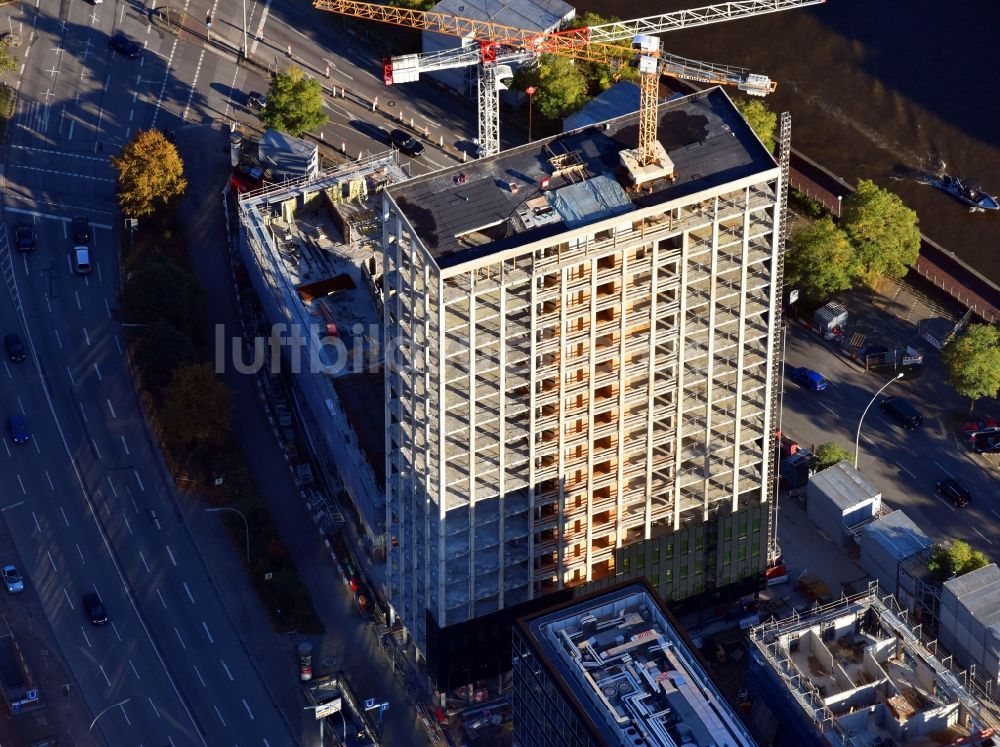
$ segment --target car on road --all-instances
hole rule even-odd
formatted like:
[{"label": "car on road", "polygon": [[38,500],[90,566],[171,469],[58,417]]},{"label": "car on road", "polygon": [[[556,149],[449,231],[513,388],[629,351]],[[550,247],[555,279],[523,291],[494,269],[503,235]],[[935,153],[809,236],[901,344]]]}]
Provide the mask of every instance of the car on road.
[{"label": "car on road", "polygon": [[1000,453],[1000,431],[986,431],[976,433],[970,436],[970,444],[972,451],[978,454],[991,453]]},{"label": "car on road", "polygon": [[108,616],[102,601],[97,592],[88,592],[83,595],[82,600],[84,609],[90,621],[94,625],[100,625],[105,624],[108,620]]},{"label": "car on road", "polygon": [[894,396],[883,399],[879,404],[881,411],[894,420],[906,430],[914,430],[921,425],[923,421],[923,417],[908,401],[903,398]]},{"label": "car on road", "polygon": [[267,103],[267,98],[265,94],[258,92],[249,92],[247,100],[247,107],[258,111],[265,110]]},{"label": "car on road", "polygon": [[85,246],[76,246],[73,251],[72,256],[73,269],[76,274],[84,275],[90,273],[92,269],[89,256],[89,248]]},{"label": "car on road", "polygon": [[957,507],[966,507],[971,501],[971,497],[968,490],[955,479],[950,477],[937,482],[936,487],[937,493]]},{"label": "car on road", "polygon": [[14,225],[15,245],[18,251],[25,252],[36,250],[37,238],[34,226],[30,223],[18,223]]},{"label": "car on road", "polygon": [[26,356],[26,352],[25,347],[20,337],[15,332],[5,335],[4,341],[7,357],[13,362],[20,362],[25,360]]},{"label": "car on road", "polygon": [[124,56],[129,59],[136,59],[141,55],[142,47],[121,33],[114,34],[109,42],[109,46],[112,50]]},{"label": "car on road", "polygon": [[89,222],[86,217],[78,216],[72,219],[72,234],[74,243],[78,245],[84,245],[89,244],[91,235]]},{"label": "car on road", "polygon": [[11,440],[14,444],[24,444],[30,440],[30,435],[25,422],[21,416],[17,415],[12,415],[8,417],[7,424],[8,433]]},{"label": "car on road", "polygon": [[405,131],[400,129],[394,129],[389,134],[389,141],[392,146],[410,157],[418,157],[422,155],[424,151],[424,146],[411,135]]},{"label": "car on road", "polygon": [[24,585],[23,580],[17,568],[13,565],[6,565],[1,570],[5,585],[9,593],[21,593],[24,589]]},{"label": "car on road", "polygon": [[790,374],[790,378],[797,383],[807,389],[818,392],[826,390],[829,385],[828,380],[820,374],[810,369],[803,367],[799,367],[792,370]]}]

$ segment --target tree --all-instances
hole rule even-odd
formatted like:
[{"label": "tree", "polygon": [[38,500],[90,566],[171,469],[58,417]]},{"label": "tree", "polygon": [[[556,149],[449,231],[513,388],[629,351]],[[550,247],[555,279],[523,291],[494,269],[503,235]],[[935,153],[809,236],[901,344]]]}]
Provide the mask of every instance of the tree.
[{"label": "tree", "polygon": [[941,355],[947,369],[951,385],[960,395],[970,398],[970,414],[978,398],[995,397],[1000,393],[1000,330],[996,326],[983,324],[973,324],[968,327],[965,332],[949,341],[941,350]]},{"label": "tree", "polygon": [[941,581],[970,572],[986,565],[989,561],[985,554],[978,550],[974,550],[964,541],[956,540],[948,543],[936,544],[933,549],[931,557],[927,564],[928,570],[935,574]]},{"label": "tree", "polygon": [[587,101],[587,82],[580,70],[573,60],[549,54],[539,56],[536,66],[520,68],[515,77],[515,87],[524,90],[530,86],[535,86],[536,92],[533,96],[533,104],[542,115],[549,118],[559,118],[577,109]]},{"label": "tree", "polygon": [[786,256],[785,281],[788,285],[801,286],[805,294],[815,300],[823,300],[831,294],[851,288],[857,275],[858,265],[854,248],[844,232],[837,227],[829,215],[810,223],[791,238],[791,246]]},{"label": "tree", "polygon": [[[635,80],[639,77],[637,68],[629,64],[635,55],[631,48],[631,38],[618,42],[609,43],[622,48],[622,58],[617,64],[608,64],[579,60],[575,62],[587,83],[588,94],[592,96],[600,93],[621,80]],[[616,16],[604,17],[590,11],[586,11],[573,19],[567,28],[589,28],[619,21]]]},{"label": "tree", "polygon": [[185,364],[176,369],[164,392],[164,399],[160,419],[164,439],[168,444],[182,448],[193,448],[199,450],[223,446],[229,437],[231,421],[230,394],[228,389],[215,373],[210,364]]},{"label": "tree", "polygon": [[897,195],[881,188],[869,180],[860,180],[857,191],[844,200],[842,225],[856,250],[859,266],[859,277],[872,288],[882,278],[901,278],[916,261],[919,253],[920,241],[917,214],[905,205]]},{"label": "tree", "polygon": [[770,152],[774,153],[776,145],[774,135],[778,120],[777,114],[771,111],[761,98],[748,99],[744,98],[736,98],[734,103],[740,113],[757,136]]},{"label": "tree", "polygon": [[151,324],[161,321],[167,321],[177,329],[196,339],[200,336],[204,298],[202,289],[193,275],[176,265],[164,259],[158,259],[130,273],[124,285],[121,300],[122,321],[133,324]]},{"label": "tree", "polygon": [[174,372],[181,364],[190,363],[195,359],[196,351],[191,337],[166,320],[159,320],[142,329],[132,348],[133,360],[138,368],[143,384],[153,393],[158,395],[168,384]]},{"label": "tree", "polygon": [[7,39],[2,39],[0,42],[0,76],[6,73],[15,70],[17,66],[17,61],[10,51],[9,43]]},{"label": "tree", "polygon": [[815,455],[817,460],[817,469],[821,470],[844,461],[852,462],[853,456],[849,451],[836,442],[826,442],[819,445],[816,449]]},{"label": "tree", "polygon": [[149,216],[172,204],[183,195],[187,187],[187,181],[183,175],[183,164],[174,145],[158,130],[141,130],[110,160],[118,172],[118,199],[123,215],[133,218]]},{"label": "tree", "polygon": [[302,69],[292,65],[286,71],[278,73],[272,80],[267,96],[267,103],[261,114],[261,120],[267,127],[296,136],[319,127],[327,122],[328,118],[323,109],[323,90],[321,84],[316,80],[306,76]]}]

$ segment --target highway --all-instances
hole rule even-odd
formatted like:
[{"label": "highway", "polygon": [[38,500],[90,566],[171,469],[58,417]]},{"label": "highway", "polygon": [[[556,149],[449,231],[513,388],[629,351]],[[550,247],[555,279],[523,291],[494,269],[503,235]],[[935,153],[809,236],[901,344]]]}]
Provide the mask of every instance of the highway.
[{"label": "highway", "polygon": [[[968,401],[955,394],[948,385],[937,352],[929,347],[923,373],[912,380],[903,379],[890,385],[882,396],[896,395],[907,398],[925,418],[920,429],[906,431],[882,414],[876,402],[866,414],[861,432],[859,468],[882,492],[884,500],[892,508],[902,508],[933,540],[962,539],[995,561],[1000,554],[1000,483],[987,457],[973,454],[961,440],[951,413],[968,411]],[[859,421],[865,407],[886,380],[864,372],[816,335],[799,327],[789,326],[786,347],[787,368],[804,366],[817,370],[832,382],[825,392],[810,392],[785,378],[782,431],[806,447],[833,440],[853,453]],[[935,483],[946,477],[955,477],[972,493],[972,505],[959,509],[936,494]]]}]

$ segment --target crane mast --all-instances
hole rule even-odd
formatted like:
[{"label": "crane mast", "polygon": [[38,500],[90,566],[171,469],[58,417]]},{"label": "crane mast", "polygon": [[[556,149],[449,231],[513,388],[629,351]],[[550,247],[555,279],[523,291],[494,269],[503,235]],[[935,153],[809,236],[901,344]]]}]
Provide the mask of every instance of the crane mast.
[{"label": "crane mast", "polygon": [[[657,135],[657,108],[659,75],[725,85],[733,85],[750,95],[764,96],[776,88],[769,78],[740,69],[691,60],[661,53],[659,38],[654,34],[747,18],[817,4],[826,0],[740,0],[630,20],[551,32],[533,31],[503,24],[430,11],[394,7],[355,0],[314,0],[314,8],[347,16],[451,35],[478,42],[478,48],[457,50],[453,55],[404,55],[388,59],[384,73],[387,84],[413,81],[423,72],[479,64],[479,123],[480,155],[493,155],[499,151],[499,90],[504,90],[503,77],[511,75],[505,57],[516,63],[545,53],[604,64],[636,61],[640,74],[640,125],[637,149],[623,152],[622,159],[638,183],[674,170]],[[631,51],[620,44],[631,39]]]}]

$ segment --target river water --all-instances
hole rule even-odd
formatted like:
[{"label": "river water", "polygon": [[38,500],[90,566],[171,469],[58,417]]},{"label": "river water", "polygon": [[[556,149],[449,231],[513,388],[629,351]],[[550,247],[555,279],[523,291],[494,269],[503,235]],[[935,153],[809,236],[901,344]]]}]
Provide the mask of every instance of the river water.
[{"label": "river water", "polygon": [[[688,57],[744,67],[778,81],[778,90],[767,99],[772,110],[792,113],[793,146],[851,183],[866,177],[895,192],[919,214],[921,230],[996,283],[1000,283],[1000,214],[969,213],[966,207],[944,194],[911,178],[916,170],[935,170],[943,160],[949,173],[980,182],[992,195],[1000,192],[1000,4],[989,0],[954,0],[945,3],[926,0],[828,0],[826,4],[662,35],[665,50]],[[627,19],[708,4],[706,0],[689,3],[661,0],[641,4],[630,0],[589,0],[593,5],[578,5],[578,12],[589,9]]]}]

